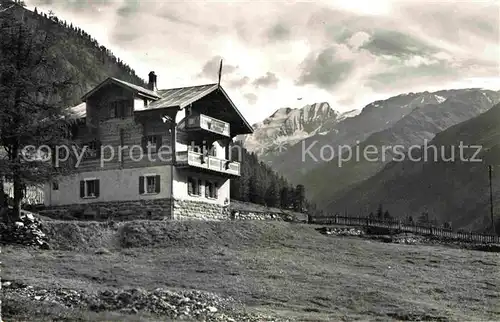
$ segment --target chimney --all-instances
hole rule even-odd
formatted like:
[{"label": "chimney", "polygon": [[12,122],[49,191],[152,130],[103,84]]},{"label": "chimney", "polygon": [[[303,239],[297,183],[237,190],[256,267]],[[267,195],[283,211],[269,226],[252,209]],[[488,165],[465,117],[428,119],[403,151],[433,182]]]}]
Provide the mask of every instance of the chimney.
[{"label": "chimney", "polygon": [[151,71],[149,74],[149,78],[148,89],[152,90],[153,92],[156,88],[157,90],[157,77],[154,71]]}]

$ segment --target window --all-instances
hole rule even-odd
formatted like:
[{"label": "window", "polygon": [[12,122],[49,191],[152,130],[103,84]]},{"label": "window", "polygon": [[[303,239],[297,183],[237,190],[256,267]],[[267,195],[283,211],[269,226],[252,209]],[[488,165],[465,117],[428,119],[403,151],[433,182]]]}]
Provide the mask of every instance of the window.
[{"label": "window", "polygon": [[116,115],[116,107],[112,105],[110,108],[109,113],[110,111],[110,118],[114,118],[118,117]]},{"label": "window", "polygon": [[85,179],[82,181],[80,181],[80,197],[83,198],[98,198],[100,189],[99,184],[100,186],[99,180],[97,179],[91,178],[93,179]]},{"label": "window", "polygon": [[217,183],[206,181],[205,186],[205,197],[208,198],[213,199],[217,199],[218,195],[218,187]]},{"label": "window", "polygon": [[52,184],[52,190],[59,190],[59,186],[57,181],[53,181]]},{"label": "window", "polygon": [[148,154],[150,150],[152,153],[156,153],[160,148],[162,143],[162,136],[160,135],[148,135],[143,138],[143,152]]},{"label": "window", "polygon": [[155,194],[160,192],[161,190],[160,183],[161,185],[160,176],[158,175],[154,174],[150,174],[148,175],[140,176],[139,179],[139,194]]},{"label": "window", "polygon": [[148,100],[146,99],[144,99],[144,107],[147,107],[148,105]]},{"label": "window", "polygon": [[156,177],[154,176],[147,176],[146,179],[146,193],[152,193],[156,191],[156,180],[155,182]]},{"label": "window", "polygon": [[202,180],[190,177],[188,179],[188,194],[192,196],[201,196],[201,181]]},{"label": "window", "polygon": [[100,152],[101,146],[100,142],[96,140],[86,143],[85,146],[86,146],[85,155],[87,159],[92,159],[97,158],[100,156]]},{"label": "window", "polygon": [[209,156],[213,156],[216,157],[217,155],[217,150],[215,146],[213,145],[212,145],[207,148],[208,150],[207,152]]},{"label": "window", "polygon": [[130,105],[128,101],[129,100],[121,100],[117,101],[111,102],[110,111],[110,117],[113,118],[120,118],[130,116]]}]

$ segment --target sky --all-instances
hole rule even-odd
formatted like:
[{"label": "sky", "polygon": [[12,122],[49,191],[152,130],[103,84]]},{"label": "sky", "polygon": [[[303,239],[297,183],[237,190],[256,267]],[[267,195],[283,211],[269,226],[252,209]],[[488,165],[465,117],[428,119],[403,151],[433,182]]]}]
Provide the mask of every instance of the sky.
[{"label": "sky", "polygon": [[279,108],[286,107],[299,108],[306,104],[327,101],[333,109],[341,112],[362,108],[370,102],[402,93],[455,88],[479,87],[500,90],[500,9],[498,1],[431,1],[424,0],[374,1],[341,0],[321,1],[223,1],[55,0],[26,0],[28,8],[44,12],[53,11],[55,15],[83,29],[134,69],[139,76],[146,80],[149,72],[154,70],[158,78],[158,88],[166,88],[217,83],[219,64],[223,58],[222,85],[249,123],[259,122]]}]

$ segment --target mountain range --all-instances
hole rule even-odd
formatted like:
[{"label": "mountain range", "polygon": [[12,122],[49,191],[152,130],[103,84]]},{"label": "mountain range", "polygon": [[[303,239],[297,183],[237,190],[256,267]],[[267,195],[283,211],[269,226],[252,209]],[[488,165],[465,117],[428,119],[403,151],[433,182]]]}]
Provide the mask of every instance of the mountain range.
[{"label": "mountain range", "polygon": [[[301,128],[315,129],[298,135],[291,135],[287,133],[298,133],[299,128],[295,127],[296,122],[287,122],[289,114],[300,115],[313,106],[326,106],[325,103],[308,105],[301,109],[290,110],[287,114],[280,109],[270,117],[257,125],[260,132],[244,139],[245,144],[252,142],[253,146],[260,146],[272,147],[281,146],[281,142],[287,142],[287,146],[280,151],[270,149],[272,154],[264,149],[260,150],[260,158],[267,161],[282,174],[296,184],[305,184],[307,197],[329,213],[346,210],[353,211],[358,214],[374,211],[373,204],[377,206],[382,202],[372,200],[366,205],[358,200],[358,191],[365,181],[379,174],[396,157],[408,152],[409,146],[419,146],[433,139],[436,135],[459,123],[468,121],[487,111],[500,101],[500,92],[481,89],[459,89],[433,92],[407,93],[370,103],[352,117],[340,118],[341,113],[334,111],[328,112],[325,108],[321,109],[323,116],[321,121],[316,119],[309,128],[307,118],[302,118],[307,124],[301,124]],[[363,151],[368,149],[376,150],[377,160],[364,158]],[[350,152],[355,154],[356,149],[361,152],[361,157],[348,157]],[[400,147],[400,154],[395,153],[394,147]],[[280,134],[267,137],[266,133]],[[449,219],[445,214],[440,219]]]},{"label": "mountain range", "polygon": [[[427,146],[427,158],[423,158],[425,149],[412,153],[414,159],[423,159],[419,161],[413,161],[408,158],[401,162],[390,162],[380,172],[338,195],[325,207],[330,212],[339,212],[362,213],[375,212],[378,206],[382,204],[384,208],[397,217],[417,216],[424,212],[442,222],[452,222],[453,227],[480,231],[491,226],[489,191],[489,165],[493,166],[492,184],[494,213],[498,214],[500,197],[500,128],[500,103],[483,114],[449,128],[437,134]],[[460,145],[464,147],[460,156]]]},{"label": "mountain range", "polygon": [[312,136],[325,134],[332,130],[337,123],[349,117],[356,115],[360,112],[356,110],[340,113],[333,110],[327,102],[309,104],[301,108],[293,108],[287,107],[276,110],[272,115],[260,122],[252,125],[255,132],[251,135],[237,137],[236,140],[242,141],[247,150],[256,154],[261,160],[270,161],[284,151],[298,142]]}]

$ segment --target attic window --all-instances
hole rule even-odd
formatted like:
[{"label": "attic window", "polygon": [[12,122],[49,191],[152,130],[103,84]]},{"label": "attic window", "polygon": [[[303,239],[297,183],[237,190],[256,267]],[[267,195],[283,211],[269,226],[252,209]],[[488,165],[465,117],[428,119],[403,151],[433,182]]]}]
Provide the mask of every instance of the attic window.
[{"label": "attic window", "polygon": [[144,152],[147,153],[151,152],[152,153],[156,153],[160,149],[162,142],[162,136],[160,135],[149,135],[143,137],[143,142],[142,140],[143,147],[142,147]]},{"label": "attic window", "polygon": [[146,99],[143,100],[144,104],[144,107],[147,107],[148,105],[148,100]]}]

